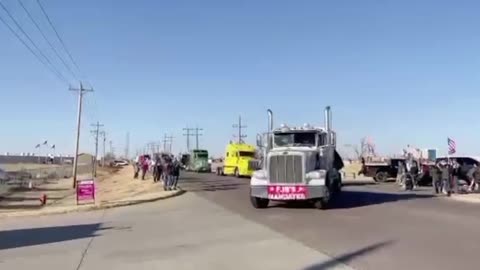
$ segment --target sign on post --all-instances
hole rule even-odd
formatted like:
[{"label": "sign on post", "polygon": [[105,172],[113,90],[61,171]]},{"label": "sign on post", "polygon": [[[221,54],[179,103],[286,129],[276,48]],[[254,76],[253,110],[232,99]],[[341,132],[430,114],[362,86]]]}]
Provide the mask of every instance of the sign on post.
[{"label": "sign on post", "polygon": [[95,183],[94,179],[84,179],[82,180],[77,180],[76,187],[76,195],[77,205],[80,204],[95,203]]}]

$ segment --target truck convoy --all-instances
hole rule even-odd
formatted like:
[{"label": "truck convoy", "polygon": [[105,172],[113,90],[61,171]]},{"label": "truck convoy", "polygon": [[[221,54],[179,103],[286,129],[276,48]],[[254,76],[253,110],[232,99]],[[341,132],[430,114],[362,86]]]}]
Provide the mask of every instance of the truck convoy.
[{"label": "truck convoy", "polygon": [[208,161],[208,151],[206,150],[199,149],[195,149],[186,154],[182,154],[180,162],[181,161],[182,165],[185,169],[189,171],[202,172],[209,172],[210,170],[209,164]]},{"label": "truck convoy", "polygon": [[251,177],[253,173],[257,168],[257,161],[255,158],[256,151],[255,146],[243,143],[229,143],[226,148],[225,154],[225,158],[223,164],[223,169],[221,174],[226,175],[230,175],[238,177],[246,176]]},{"label": "truck convoy", "polygon": [[250,200],[253,207],[258,208],[267,208],[270,201],[286,201],[299,200],[311,202],[317,209],[325,209],[334,197],[341,193],[342,181],[340,171],[343,167],[343,162],[336,150],[336,134],[331,128],[331,111],[329,105],[325,110],[325,128],[316,127],[306,124],[300,127],[289,127],[283,124],[279,128],[273,129],[273,111],[268,110],[269,125],[265,141],[261,135],[256,144],[264,149],[263,168],[254,172],[250,182]]}]

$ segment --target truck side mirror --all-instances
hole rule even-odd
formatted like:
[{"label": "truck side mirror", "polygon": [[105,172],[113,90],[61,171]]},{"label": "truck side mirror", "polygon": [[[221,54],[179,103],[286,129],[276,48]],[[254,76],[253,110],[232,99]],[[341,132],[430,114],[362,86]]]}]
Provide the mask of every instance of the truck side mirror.
[{"label": "truck side mirror", "polygon": [[261,134],[257,134],[256,141],[256,143],[257,147],[262,148],[263,146],[263,138]]}]

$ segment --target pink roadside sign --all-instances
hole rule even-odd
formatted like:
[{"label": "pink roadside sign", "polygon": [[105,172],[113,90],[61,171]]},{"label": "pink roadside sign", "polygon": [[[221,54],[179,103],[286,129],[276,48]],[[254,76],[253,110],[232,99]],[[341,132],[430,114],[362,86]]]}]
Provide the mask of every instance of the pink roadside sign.
[{"label": "pink roadside sign", "polygon": [[83,180],[77,180],[76,188],[76,192],[77,204],[82,203],[95,203],[95,180],[93,179],[85,179]]}]

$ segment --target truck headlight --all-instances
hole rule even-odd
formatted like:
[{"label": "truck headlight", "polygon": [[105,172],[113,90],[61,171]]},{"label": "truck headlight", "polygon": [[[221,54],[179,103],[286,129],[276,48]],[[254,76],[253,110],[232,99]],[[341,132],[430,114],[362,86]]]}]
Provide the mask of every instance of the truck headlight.
[{"label": "truck headlight", "polygon": [[325,179],[326,175],[326,174],[325,170],[320,170],[316,171],[313,171],[306,174],[306,176],[307,180],[318,179]]},{"label": "truck headlight", "polygon": [[263,180],[267,180],[267,175],[265,170],[256,170],[258,171],[254,171],[253,176],[254,178]]}]

